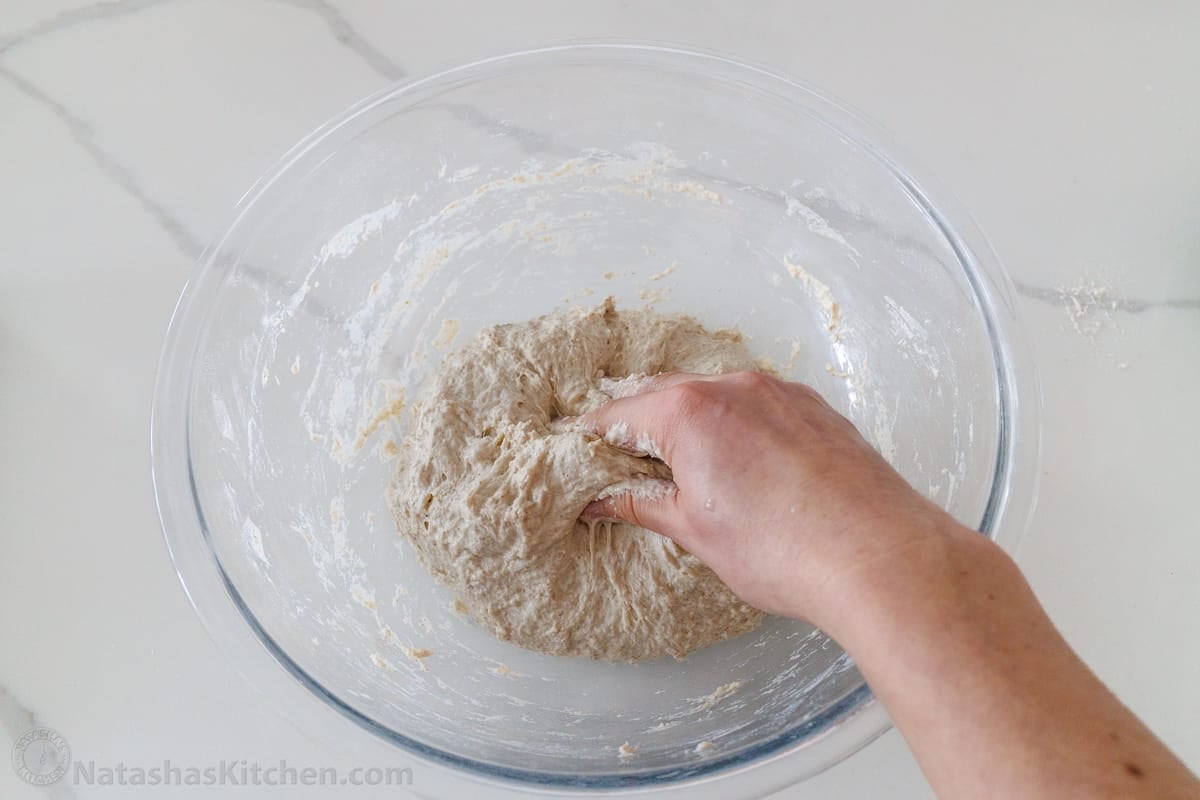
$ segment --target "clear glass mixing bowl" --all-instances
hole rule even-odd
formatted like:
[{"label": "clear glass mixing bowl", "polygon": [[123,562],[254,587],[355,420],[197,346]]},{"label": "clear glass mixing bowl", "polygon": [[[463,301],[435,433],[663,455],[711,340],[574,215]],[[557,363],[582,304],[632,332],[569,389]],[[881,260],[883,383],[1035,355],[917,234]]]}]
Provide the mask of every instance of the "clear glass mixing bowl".
[{"label": "clear glass mixing bowl", "polygon": [[192,603],[232,661],[310,733],[340,714],[360,727],[355,746],[385,743],[387,752],[422,761],[424,791],[453,794],[481,779],[500,792],[622,789],[756,795],[832,765],[885,730],[888,722],[852,662],[833,641],[804,623],[772,618],[757,632],[698,651],[686,660],[625,665],[537,655],[496,640],[455,612],[454,596],[431,581],[392,527],[383,494],[411,403],[445,351],[485,326],[604,299],[690,313],[711,327],[736,326],[782,374],[811,383],[854,421],[912,483],[964,521],[1011,548],[1032,505],[1037,445],[1033,376],[1018,349],[1007,282],[977,230],[946,197],[896,163],[867,123],[793,81],[720,57],[652,46],[589,44],[549,48],[476,63],[378,93],[305,139],[247,195],[229,232],[203,258],[180,301],[166,341],[152,420],[154,478],[165,538]]}]

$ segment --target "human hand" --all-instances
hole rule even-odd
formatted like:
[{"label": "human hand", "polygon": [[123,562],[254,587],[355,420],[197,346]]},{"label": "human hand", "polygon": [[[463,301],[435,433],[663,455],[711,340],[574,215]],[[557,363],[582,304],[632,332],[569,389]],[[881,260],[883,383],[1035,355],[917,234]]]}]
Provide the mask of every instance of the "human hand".
[{"label": "human hand", "polygon": [[674,485],[665,484],[662,491],[620,491],[588,505],[584,518],[622,520],[670,537],[713,569],[743,600],[767,612],[809,619],[822,626],[848,579],[881,568],[908,548],[918,547],[942,530],[961,529],[946,513],[919,494],[866,442],[850,422],[831,408],[813,389],[752,371],[720,376],[665,374],[642,381],[629,396],[619,397],[576,421],[622,449],[659,456],[672,468]]},{"label": "human hand", "polygon": [[[768,612],[810,619],[846,647],[910,744],[939,797],[1197,797],[1197,779],[1080,661],[1054,628],[1012,560],[984,536],[976,535],[911,488],[846,420],[809,387],[745,371],[727,376],[663,375],[641,382],[633,391],[574,421],[620,448],[661,457],[672,468],[673,482],[645,477],[587,507],[584,517],[620,519],[669,536],[712,568],[741,599]],[[961,742],[976,742],[963,756]]]}]

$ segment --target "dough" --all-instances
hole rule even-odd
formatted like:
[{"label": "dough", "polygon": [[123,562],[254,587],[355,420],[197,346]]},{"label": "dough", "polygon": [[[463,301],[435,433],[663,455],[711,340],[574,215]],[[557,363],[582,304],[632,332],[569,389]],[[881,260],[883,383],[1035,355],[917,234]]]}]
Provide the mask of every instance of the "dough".
[{"label": "dough", "polygon": [[600,381],[677,371],[721,373],[754,367],[737,331],[709,332],[689,316],[665,316],[650,310],[616,311],[611,298],[599,307],[552,314],[528,322],[493,326],[445,359],[405,436],[388,498],[399,532],[411,542],[423,564],[435,578],[456,592],[468,615],[500,638],[540,652],[633,662],[669,654],[679,659],[699,647],[755,629],[764,614],[739,600],[708,567],[665,537],[627,524],[587,524],[577,519],[587,504],[607,489],[646,477],[670,478],[670,470],[662,461],[623,452],[592,435],[551,424],[561,416],[584,414],[608,400]]}]

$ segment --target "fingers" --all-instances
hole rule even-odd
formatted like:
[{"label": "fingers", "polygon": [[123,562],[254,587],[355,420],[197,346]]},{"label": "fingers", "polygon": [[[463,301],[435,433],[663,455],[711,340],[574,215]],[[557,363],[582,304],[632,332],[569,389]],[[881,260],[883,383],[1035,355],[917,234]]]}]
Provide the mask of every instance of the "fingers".
[{"label": "fingers", "polygon": [[669,536],[678,526],[679,509],[677,505],[678,489],[672,481],[644,476],[640,476],[609,487],[602,491],[595,501],[588,505],[581,516],[584,521],[621,521]]},{"label": "fingers", "polygon": [[597,384],[600,391],[613,399],[621,399],[661,390],[687,381],[711,379],[715,376],[699,374],[678,372],[680,373],[663,373],[651,376],[633,375],[617,380],[605,377],[601,378]]},{"label": "fingers", "polygon": [[554,433],[582,430],[591,431],[612,446],[640,457],[650,456],[670,464],[674,434],[682,419],[675,398],[668,396],[670,390],[684,385],[729,380],[737,376],[684,373],[665,373],[649,377],[633,376],[617,381],[601,379],[600,389],[614,398],[597,409],[579,417],[563,417],[549,422],[549,430]]},{"label": "fingers", "polygon": [[670,448],[668,442],[670,421],[673,416],[673,408],[654,392],[651,392],[613,400],[594,411],[579,417],[573,423],[577,429],[589,430],[602,438],[610,445],[636,455],[645,455],[665,461]]},{"label": "fingers", "polygon": [[611,393],[614,399],[594,411],[576,418],[559,420],[556,424],[593,431],[612,446],[638,456],[649,456],[670,463],[671,437],[675,411],[668,399],[659,394],[665,390],[688,382],[712,380],[717,377],[687,373],[669,373],[646,377],[628,378],[601,384],[602,390]]}]

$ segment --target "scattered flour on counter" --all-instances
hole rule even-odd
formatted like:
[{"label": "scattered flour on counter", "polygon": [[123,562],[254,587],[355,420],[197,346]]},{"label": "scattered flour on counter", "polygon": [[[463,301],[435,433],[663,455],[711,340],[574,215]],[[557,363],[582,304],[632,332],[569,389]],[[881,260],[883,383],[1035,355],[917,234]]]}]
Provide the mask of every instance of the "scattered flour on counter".
[{"label": "scattered flour on counter", "polygon": [[1113,322],[1113,312],[1117,310],[1118,303],[1111,287],[1097,282],[1090,278],[1083,278],[1073,287],[1060,287],[1056,290],[1064,301],[1064,307],[1069,321],[1074,331],[1092,341],[1105,327]]}]

